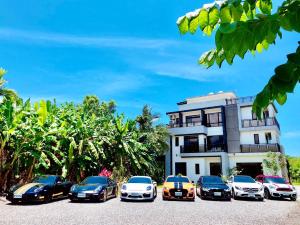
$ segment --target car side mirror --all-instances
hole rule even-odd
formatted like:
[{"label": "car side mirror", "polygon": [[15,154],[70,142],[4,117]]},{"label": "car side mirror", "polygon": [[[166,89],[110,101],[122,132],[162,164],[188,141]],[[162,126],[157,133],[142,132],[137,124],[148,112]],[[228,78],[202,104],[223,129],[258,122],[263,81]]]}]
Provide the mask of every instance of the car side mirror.
[{"label": "car side mirror", "polygon": [[157,185],[157,182],[155,181],[153,181],[153,185]]}]

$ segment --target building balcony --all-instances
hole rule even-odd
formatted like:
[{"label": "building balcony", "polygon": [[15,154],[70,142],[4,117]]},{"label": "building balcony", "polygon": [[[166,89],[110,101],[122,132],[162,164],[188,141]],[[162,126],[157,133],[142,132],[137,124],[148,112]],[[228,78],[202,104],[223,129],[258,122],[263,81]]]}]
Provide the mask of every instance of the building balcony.
[{"label": "building balcony", "polygon": [[181,154],[190,153],[204,153],[209,152],[207,153],[218,152],[224,152],[224,144],[219,144],[215,145],[209,146],[204,145],[186,146],[180,146],[180,152]]},{"label": "building balcony", "polygon": [[281,152],[281,149],[280,145],[276,143],[277,144],[244,144],[240,145],[241,151],[243,153],[256,153],[273,152]]},{"label": "building balcony", "polygon": [[169,133],[172,135],[180,135],[197,134],[207,134],[207,127],[203,125],[199,122],[194,122],[196,123],[176,123],[170,124],[167,126],[169,129]]},{"label": "building balcony", "polygon": [[271,118],[267,118],[260,120],[246,119],[242,120],[242,128],[249,128],[256,127],[273,126],[277,126],[280,131],[280,126],[276,118],[274,117],[269,117]]}]

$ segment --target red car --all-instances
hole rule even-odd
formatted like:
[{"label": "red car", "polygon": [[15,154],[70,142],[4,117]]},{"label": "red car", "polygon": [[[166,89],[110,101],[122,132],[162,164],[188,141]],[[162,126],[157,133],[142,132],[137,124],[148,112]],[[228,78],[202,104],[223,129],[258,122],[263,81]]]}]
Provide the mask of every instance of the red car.
[{"label": "red car", "polygon": [[273,176],[259,175],[254,179],[258,182],[262,183],[264,187],[264,196],[266,199],[279,198],[289,198],[293,201],[297,201],[297,192],[294,186],[293,186],[282,177],[278,176]]}]

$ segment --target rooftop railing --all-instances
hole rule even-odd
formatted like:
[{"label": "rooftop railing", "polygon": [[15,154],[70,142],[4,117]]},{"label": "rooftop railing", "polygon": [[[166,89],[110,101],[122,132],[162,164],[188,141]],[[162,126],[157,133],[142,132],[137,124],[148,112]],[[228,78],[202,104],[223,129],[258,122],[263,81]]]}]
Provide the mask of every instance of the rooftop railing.
[{"label": "rooftop railing", "polygon": [[280,126],[276,118],[274,117],[270,117],[261,120],[247,119],[242,120],[242,128],[256,127],[269,126],[277,126],[280,130]]}]

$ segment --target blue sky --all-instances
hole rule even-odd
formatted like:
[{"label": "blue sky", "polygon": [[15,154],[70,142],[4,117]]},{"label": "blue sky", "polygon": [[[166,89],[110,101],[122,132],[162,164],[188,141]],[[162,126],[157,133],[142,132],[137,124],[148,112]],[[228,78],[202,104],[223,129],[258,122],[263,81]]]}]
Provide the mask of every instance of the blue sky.
[{"label": "blue sky", "polygon": [[[232,66],[224,65],[221,70],[215,67],[207,70],[197,65],[197,60],[201,53],[214,47],[214,39],[203,36],[200,32],[195,35],[180,35],[175,24],[178,17],[197,8],[208,1],[182,0],[116,0],[110,1],[88,0],[28,0],[24,1],[14,0],[0,0],[0,66],[8,70],[7,78],[9,87],[15,89],[22,97],[34,100],[56,98],[58,102],[71,101],[80,102],[86,94],[97,94],[101,100],[107,100],[114,99],[117,103],[119,112],[124,112],[129,117],[134,117],[140,112],[143,105],[148,104],[157,112],[162,115],[161,122],[167,122],[165,111],[177,110],[175,103],[191,96],[205,95],[210,92],[225,91],[233,91],[240,96],[254,95],[263,88],[276,66],[286,61],[285,55],[295,50],[299,38],[299,34],[283,32],[283,39],[277,41],[276,46],[270,46],[269,50],[255,56],[248,53],[243,61],[237,58]],[[282,107],[278,107],[278,118],[281,125],[282,137],[281,141],[289,155],[300,155],[300,106],[300,88],[298,87],[295,94],[290,94],[287,103]]]}]

